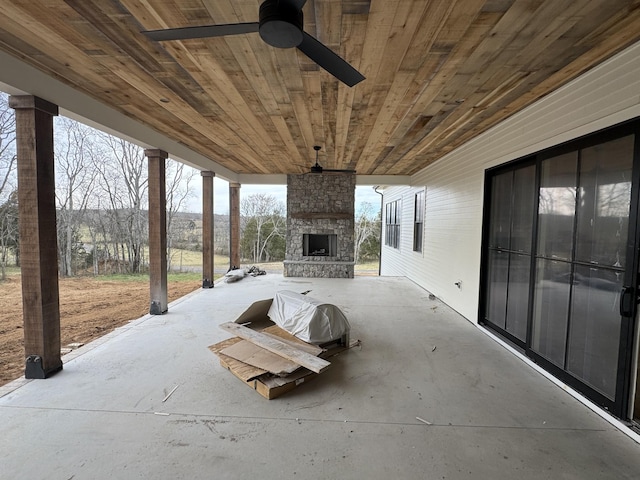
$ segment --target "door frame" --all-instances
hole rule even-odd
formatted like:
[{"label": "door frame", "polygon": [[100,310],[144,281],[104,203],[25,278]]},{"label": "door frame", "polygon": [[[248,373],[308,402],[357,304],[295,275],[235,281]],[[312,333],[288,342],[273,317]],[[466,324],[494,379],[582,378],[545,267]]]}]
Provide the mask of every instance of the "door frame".
[{"label": "door frame", "polygon": [[[640,212],[640,119],[634,119],[563,143],[489,169],[485,171],[482,238],[480,289],[478,319],[478,323],[496,332],[537,364],[557,378],[581,393],[617,417],[626,420],[633,418],[633,406],[636,397],[640,399],[640,384],[634,389],[636,375],[640,375],[637,352],[640,339],[640,328],[636,328],[640,295],[640,222],[639,216]],[[535,285],[539,203],[535,197],[532,231],[532,246],[529,291],[527,314],[527,333],[525,343],[486,319],[487,294],[489,283],[488,275],[490,222],[491,214],[491,179],[497,175],[535,163],[536,167],[536,178],[535,193],[539,195],[540,185],[541,165],[543,160],[564,153],[585,148],[623,137],[631,134],[635,135],[633,154],[632,183],[629,211],[628,237],[625,270],[625,285],[633,288],[634,301],[632,315],[621,317],[615,396],[613,401],[567,371],[557,366],[531,349],[533,324],[532,320]]]}]

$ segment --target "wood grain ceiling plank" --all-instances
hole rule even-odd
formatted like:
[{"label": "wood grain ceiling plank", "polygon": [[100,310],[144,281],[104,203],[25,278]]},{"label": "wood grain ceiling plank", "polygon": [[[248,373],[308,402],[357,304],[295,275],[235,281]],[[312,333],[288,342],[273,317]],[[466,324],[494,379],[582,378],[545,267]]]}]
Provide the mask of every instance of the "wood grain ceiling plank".
[{"label": "wood grain ceiling plank", "polygon": [[[309,0],[305,6],[305,30],[333,49],[368,77],[354,88],[345,87],[296,50],[280,50],[267,46],[254,34],[232,38],[159,43],[149,41],[138,30],[257,20],[260,0],[48,0],[44,2],[0,2],[0,49],[13,55],[187,145],[240,173],[305,171],[313,156],[310,145],[323,142],[322,163],[327,167],[356,168],[358,173],[405,174],[414,172],[640,38],[640,0],[348,0]],[[170,94],[168,105],[158,101]]]},{"label": "wood grain ceiling plank", "polygon": [[243,134],[257,139],[266,144],[272,143],[272,136],[265,128],[264,121],[255,121],[260,112],[262,118],[267,117],[267,112],[262,108],[263,104],[251,105],[247,103],[248,98],[238,90],[235,83],[219,65],[215,62],[209,53],[198,57],[202,71],[195,75],[202,86],[221,107]]},{"label": "wood grain ceiling plank", "polygon": [[[322,146],[325,153],[325,159],[322,165],[327,168],[349,168],[348,166],[338,162],[336,154],[336,125],[338,105],[338,81],[332,80],[322,82],[321,87],[321,100],[323,108],[322,115],[322,144],[317,143]],[[309,163],[311,164],[313,151],[309,149]]]},{"label": "wood grain ceiling plank", "polygon": [[[356,160],[358,163],[358,172],[361,174],[368,174],[371,172],[362,166],[368,159],[364,158],[362,154],[370,132],[373,128],[376,120],[376,116],[372,114],[368,114],[368,108],[354,108],[352,111],[353,115],[349,125],[348,141],[345,150],[345,156],[344,161],[352,161]],[[372,110],[377,112],[387,95],[387,88],[383,89],[376,89],[369,93],[368,100]],[[359,113],[364,110],[364,114]]]},{"label": "wood grain ceiling plank", "polygon": [[[212,42],[206,40],[200,41],[192,40],[181,42],[166,42],[167,46],[173,53],[173,57],[182,58],[178,52],[183,52],[187,55],[181,59],[184,66],[197,80],[196,88],[207,92],[209,98],[215,102],[228,117],[225,121],[234,131],[243,136],[253,151],[254,158],[262,160],[260,164],[266,167],[262,157],[265,150],[264,143],[268,144],[272,137],[256,119],[241,95],[216,62],[207,62],[212,52],[207,48],[199,48],[200,52],[207,52],[207,55],[202,54],[197,57],[187,54],[191,49],[184,44],[211,44],[216,41],[218,46],[227,44],[221,39],[217,39]],[[212,23],[207,9],[203,8],[200,3],[194,3],[186,7],[182,3],[181,15],[186,25]],[[180,95],[188,98],[190,92],[182,90]],[[171,15],[178,16],[176,10],[170,10]],[[215,117],[223,117],[221,112],[216,112]],[[215,82],[206,81],[213,76]],[[215,11],[216,15],[221,16],[220,11]],[[219,7],[224,2],[219,2]],[[161,17],[157,13],[155,17]],[[188,64],[183,63],[189,60]]]},{"label": "wood grain ceiling plank", "polygon": [[[175,129],[170,120],[160,122],[158,131],[169,136],[187,145],[194,145],[193,150],[217,162],[226,167],[248,172],[252,171],[251,165],[241,158],[234,155],[233,151],[224,149],[201,134],[193,130],[188,131]],[[130,109],[131,115],[142,120],[143,122],[152,124],[154,120],[159,117],[164,120],[170,115],[167,111],[164,115],[158,111],[152,111],[132,105]]]},{"label": "wood grain ceiling plank", "polygon": [[323,81],[321,76],[317,75],[307,75],[303,77],[304,91],[307,92],[307,100],[304,105],[307,111],[306,116],[311,127],[312,132],[311,143],[305,142],[309,150],[307,151],[311,154],[313,145],[327,145],[327,141],[324,134],[324,123],[326,119],[323,112],[335,109],[335,105],[329,105],[325,103],[326,98],[323,95],[322,85],[328,81],[338,81],[325,79]]},{"label": "wood grain ceiling plank", "polygon": [[[374,165],[378,158],[375,152],[382,148],[389,146],[390,140],[390,125],[397,125],[397,105],[406,93],[407,86],[414,74],[410,72],[403,72],[397,72],[394,78],[394,82],[386,94],[380,109],[376,114],[376,118],[369,133],[361,155],[362,159],[359,163],[358,168],[362,171],[368,172],[373,170]],[[404,112],[398,114],[404,116]]]},{"label": "wood grain ceiling plank", "polygon": [[[434,42],[446,24],[447,20],[455,6],[455,2],[447,2],[440,1],[428,3],[426,11],[422,14],[422,18],[407,49],[398,70],[406,71],[410,71],[418,73],[425,61],[425,56],[431,53],[441,54],[450,52],[452,46],[441,44],[437,46],[438,52],[433,52]],[[446,52],[441,51],[445,48]]]},{"label": "wood grain ceiling plank", "polygon": [[[362,159],[359,166],[362,171],[369,171],[372,167],[377,158],[374,151],[388,144],[389,136],[385,134],[390,122],[394,122],[394,116],[398,102],[405,96],[409,82],[415,75],[415,71],[398,71],[407,53],[418,28],[426,19],[424,2],[404,1],[399,4],[395,14],[389,34],[389,39],[381,56],[386,59],[384,68],[380,70],[374,81],[377,86],[389,85],[389,89],[386,97],[375,113],[369,106],[369,115],[376,115],[376,120],[373,129],[369,131],[367,141],[361,154]],[[437,25],[433,25],[433,30],[437,29]]]},{"label": "wood grain ceiling plank", "polygon": [[297,167],[289,171],[283,171],[280,173],[300,173],[302,168],[301,166],[306,164],[308,160],[305,158],[301,157],[290,129],[285,120],[282,116],[273,116],[271,119],[279,135],[283,142],[283,149],[280,150],[284,153],[283,154],[287,155],[291,164]]},{"label": "wood grain ceiling plank", "polygon": [[357,85],[353,96],[351,114],[348,124],[347,135],[347,141],[340,162],[358,159],[358,169],[362,175],[368,172],[360,165],[367,160],[361,156],[364,147],[369,134],[369,130],[376,118],[371,112],[379,111],[384,100],[384,96],[376,86],[375,79],[384,64],[384,59],[382,55],[391,31],[396,10],[399,4],[399,0],[391,1],[374,1],[371,5],[365,30],[363,47],[359,65],[360,72],[371,81],[364,81]]},{"label": "wood grain ceiling plank", "polygon": [[249,162],[256,167],[257,171],[268,172],[256,154],[246,145],[230,127],[221,122],[215,122],[199,116],[189,105],[182,101],[179,95],[163,86],[158,88],[157,83],[147,76],[144,71],[137,71],[132,68],[124,68],[117,59],[108,58],[103,60],[113,72],[127,82],[131,87],[152,100],[160,94],[160,98],[164,98],[170,101],[164,103],[159,100],[157,106],[173,113],[176,118],[198,131],[225,149],[232,149],[237,150],[237,154],[242,156]]},{"label": "wood grain ceiling plank", "polygon": [[[71,67],[72,65],[80,67],[84,61],[90,61],[81,49],[71,42],[61,36],[58,29],[54,28],[43,22],[39,22],[26,11],[22,10],[19,4],[15,4],[12,2],[0,2],[0,15],[12,20],[4,23],[4,29],[9,33],[19,38],[26,38],[28,35],[28,40],[32,47],[56,59],[58,63]],[[64,27],[64,23],[60,26]]]},{"label": "wood grain ceiling plank", "polygon": [[[254,152],[255,157],[262,158],[264,164],[264,153],[273,140],[272,133],[277,130],[272,127],[271,132],[267,132],[256,115],[243,100],[243,97],[220,65],[219,61],[215,61],[210,57],[217,57],[222,49],[227,54],[225,59],[232,59],[235,63],[237,55],[233,54],[224,39],[208,39],[200,41],[192,40],[180,42],[166,42],[174,53],[178,50],[190,51],[190,45],[196,43],[208,44],[209,48],[199,50],[202,54],[192,58],[191,64],[185,66],[198,80],[198,84],[218,103],[222,105],[222,109],[228,117],[225,122],[229,123],[233,130],[241,134]],[[231,3],[227,2],[207,2],[206,8],[197,8],[196,4],[190,6],[189,11],[184,14],[187,24],[203,24],[213,23],[210,17],[223,18],[227,21],[232,21],[236,14]],[[196,70],[191,69],[196,64],[200,64]],[[265,112],[262,118],[268,118]],[[214,81],[207,81],[208,76]],[[249,50],[245,46],[242,50]]]},{"label": "wood grain ceiling plank", "polygon": [[100,9],[97,5],[91,6],[84,1],[67,0],[85,19],[98,26],[95,34],[101,33],[105,38],[104,44],[114,45],[114,49],[111,54],[124,53],[130,58],[123,61],[133,61],[172,91],[176,92],[186,103],[203,116],[217,116],[221,114],[221,110],[215,101],[205,92],[185,69],[171,58],[159,43],[151,41],[139,33],[140,27],[136,21],[129,13],[125,14],[118,8],[111,7],[109,2],[100,2]]},{"label": "wood grain ceiling plank", "polygon": [[397,145],[406,131],[414,123],[416,116],[420,117],[428,112],[412,112],[411,110],[417,99],[439,71],[449,57],[453,46],[450,40],[441,38],[436,46],[435,43],[444,28],[450,28],[448,21],[456,2],[430,2],[428,11],[423,15],[428,21],[421,22],[418,30],[414,36],[400,67],[402,71],[415,71],[414,77],[408,83],[407,90],[403,98],[398,100],[397,107],[392,117],[397,119],[395,123],[390,123],[386,130],[390,145]]},{"label": "wood grain ceiling plank", "polygon": [[531,40],[523,35],[518,36],[523,30],[527,23],[531,21],[533,15],[543,2],[543,0],[527,0],[514,3],[511,8],[501,16],[489,33],[480,38],[476,39],[476,47],[468,55],[459,68],[460,73],[472,75],[488,65],[492,64],[495,58],[506,49],[516,50],[522,44],[527,45]]},{"label": "wood grain ceiling plank", "polygon": [[[509,91],[500,96],[503,102],[495,102],[490,110],[480,113],[475,121],[476,125],[472,128],[467,129],[467,131],[476,133],[491,127],[496,124],[499,118],[503,118],[507,112],[514,112],[530,104],[548,91],[560,85],[560,82],[546,91],[538,88],[537,86],[544,78],[548,78],[548,74],[544,72],[537,72],[536,74],[525,77],[523,72],[523,79],[526,83],[526,87],[517,92],[514,99],[505,98],[513,93]],[[442,152],[437,149],[430,148],[436,140],[430,139],[422,142],[416,146],[415,151],[410,151],[406,153],[406,158],[402,160],[405,165],[413,163],[416,156],[420,156],[423,160],[423,164],[428,164],[441,156]],[[455,136],[461,139],[453,143],[450,135],[447,139],[447,143],[453,148],[460,145],[471,137],[463,129]],[[533,98],[526,94],[530,91],[534,91],[538,94]],[[561,77],[568,81],[566,74],[570,72],[565,70]],[[534,81],[538,78],[538,82]]]},{"label": "wood grain ceiling plank", "polygon": [[[406,138],[404,133],[411,130],[416,120],[425,114],[433,117],[432,122],[440,121],[451,112],[440,108],[445,103],[435,100],[454,76],[460,64],[475,48],[479,40],[485,37],[503,14],[495,14],[479,13],[483,5],[482,0],[474,2],[456,2],[453,8],[440,11],[441,27],[437,29],[436,37],[432,44],[432,50],[435,54],[425,56],[425,61],[420,67],[404,99],[399,102],[404,108],[397,118],[402,118],[393,135],[395,149],[385,157],[385,161],[397,164],[410,148],[416,145],[419,138]],[[419,135],[426,135],[433,129],[432,125]],[[437,106],[437,111],[433,110],[432,106]],[[408,110],[405,105],[411,106]]]},{"label": "wood grain ceiling plank", "polygon": [[[517,42],[510,40],[518,45],[515,51],[511,48],[503,48],[501,52],[491,64],[484,69],[478,69],[480,73],[469,79],[462,76],[463,82],[458,82],[467,87],[447,85],[454,91],[453,96],[458,96],[462,99],[467,98],[466,104],[474,105],[474,108],[463,107],[447,117],[443,122],[430,132],[430,141],[422,145],[422,151],[435,148],[439,144],[450,142],[455,132],[462,132],[470,128],[466,125],[473,116],[476,124],[481,117],[478,107],[491,107],[495,104],[500,104],[503,98],[519,87],[529,74],[529,72],[514,71],[503,66],[509,63],[509,55],[523,50],[525,42]],[[553,43],[553,39],[561,36],[571,25],[569,19],[575,19],[577,12],[585,6],[580,4],[575,11],[571,5],[561,5],[559,1],[557,7],[561,8],[562,12],[548,8],[546,14],[541,14],[540,27],[533,30],[541,33],[537,36],[525,30],[523,36],[530,45],[541,46],[540,51],[544,52],[546,47]],[[482,99],[476,91],[489,93]],[[523,61],[517,64],[522,67]],[[560,17],[559,21],[555,21],[556,17]],[[559,50],[554,49],[557,56]],[[469,102],[469,97],[475,98]]]},{"label": "wood grain ceiling plank", "polygon": [[303,134],[301,130],[301,127],[296,117],[293,103],[281,106],[281,115],[290,133],[290,138],[291,138],[300,158],[302,164],[307,162],[306,146]]},{"label": "wood grain ceiling plank", "polygon": [[18,37],[0,29],[0,49],[6,52],[24,60],[36,68],[54,77],[67,82],[74,87],[81,91],[85,91],[88,82],[95,82],[98,92],[85,92],[91,94],[98,93],[115,106],[129,104],[129,97],[124,90],[113,87],[118,78],[100,66],[91,65],[83,74],[72,71],[63,79],[59,72],[65,69],[65,66],[49,55],[26,43]]},{"label": "wood grain ceiling plank", "polygon": [[[366,79],[354,88],[349,88],[342,84],[337,84],[338,92],[335,117],[334,157],[337,165],[347,165],[352,166],[358,161],[357,157],[346,157],[346,147],[350,139],[349,134],[351,121],[353,113],[353,104],[356,93],[360,88],[364,88],[363,84],[370,83]],[[368,21],[368,13],[349,14],[349,21],[343,22],[342,27],[343,46],[344,58],[352,64],[354,68],[361,69],[359,60],[362,54]]]},{"label": "wood grain ceiling plank", "polygon": [[170,28],[171,25],[166,22],[165,19],[176,21],[176,17],[162,13],[162,8],[167,6],[166,4],[162,3],[158,5],[147,0],[120,0],[120,2],[146,29],[151,30]]},{"label": "wood grain ceiling plank", "polygon": [[211,18],[213,24],[223,24],[247,22],[257,22],[259,19],[259,1],[255,0],[200,0],[200,4],[205,8]]},{"label": "wood grain ceiling plank", "polygon": [[[30,55],[15,54],[32,65],[71,85],[93,97],[99,97],[115,106],[126,106],[131,100],[126,91],[126,84],[121,84],[109,70],[98,64],[79,47],[88,45],[86,40],[74,33],[69,35],[73,42],[61,37],[79,23],[74,17],[75,13],[65,5],[52,11],[45,11],[38,9],[35,14],[43,20],[37,20],[21,9],[19,4],[2,4],[0,6],[1,13],[12,20],[5,25],[12,31],[7,31],[7,35],[16,40],[12,41],[6,36],[4,40],[14,45],[24,45],[28,38]],[[4,50],[10,52],[11,48],[7,46]],[[52,24],[44,23],[56,19]],[[64,15],[56,16],[64,10]]]},{"label": "wood grain ceiling plank", "polygon": [[[116,57],[112,57],[104,56],[99,63],[106,66],[109,71],[114,72],[120,72],[124,71],[122,65],[124,60],[120,60]],[[145,84],[150,79],[135,78],[134,82]],[[110,57],[116,59],[108,62],[111,64],[104,65]],[[48,43],[58,46],[54,43],[56,42],[51,42],[50,37]],[[150,95],[153,93],[149,90],[146,94]],[[198,115],[191,114],[190,116],[194,117]],[[132,82],[129,79],[128,83],[131,85]],[[127,81],[121,74],[120,77]],[[71,49],[65,49],[65,51],[69,51]],[[86,68],[85,70],[84,70],[86,75]],[[90,63],[89,61],[85,63]]]},{"label": "wood grain ceiling plank", "polygon": [[[341,0],[317,0],[313,2],[314,24],[314,33],[311,34],[328,47],[340,55],[340,48],[342,41],[342,4]],[[304,28],[310,33],[309,28]],[[305,27],[307,27],[307,23],[305,19]]]},{"label": "wood grain ceiling plank", "polygon": [[310,113],[311,113],[308,107],[309,99],[304,92],[292,92],[292,104],[295,115],[295,119],[300,129],[302,136],[302,144],[304,149],[306,149],[307,145],[313,145],[316,143],[314,130]]},{"label": "wood grain ceiling plank", "polygon": [[353,109],[353,103],[355,96],[355,90],[352,88],[345,88],[338,85],[338,96],[336,114],[336,122],[334,144],[334,155],[337,164],[345,164],[346,161],[352,161],[352,158],[346,159],[346,148],[349,138],[350,125]]}]

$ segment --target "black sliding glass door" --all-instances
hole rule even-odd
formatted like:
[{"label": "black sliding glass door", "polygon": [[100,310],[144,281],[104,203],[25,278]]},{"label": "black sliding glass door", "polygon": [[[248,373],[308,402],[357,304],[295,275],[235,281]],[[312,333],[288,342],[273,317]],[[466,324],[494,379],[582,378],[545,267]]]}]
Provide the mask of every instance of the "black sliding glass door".
[{"label": "black sliding glass door", "polygon": [[524,161],[489,173],[487,179],[487,200],[483,257],[483,287],[481,307],[481,321],[513,342],[544,367],[620,417],[625,417],[630,385],[632,338],[638,288],[636,200],[638,195],[636,141],[635,129],[627,127],[606,135],[595,136],[539,154]]},{"label": "black sliding glass door", "polygon": [[532,235],[532,224],[531,219],[534,213],[535,173],[535,165],[532,164],[515,170],[511,170],[493,177],[491,188],[491,211],[489,233],[489,245],[487,299],[486,317],[515,340],[522,343],[526,340],[527,322],[527,306],[529,293]]}]

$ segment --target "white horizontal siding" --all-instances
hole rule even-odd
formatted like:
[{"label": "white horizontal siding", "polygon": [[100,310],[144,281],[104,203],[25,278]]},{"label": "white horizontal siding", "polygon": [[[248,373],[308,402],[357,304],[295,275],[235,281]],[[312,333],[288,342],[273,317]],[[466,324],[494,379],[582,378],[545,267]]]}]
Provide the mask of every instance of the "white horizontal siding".
[{"label": "white horizontal siding", "polygon": [[[411,186],[387,188],[384,192],[384,203],[401,197],[403,209],[400,250],[383,246],[381,269],[382,275],[403,275],[430,291],[471,321],[477,321],[479,290],[484,173],[486,169],[562,143],[633,118],[640,117],[640,43],[638,43],[483,134],[413,176]],[[413,194],[421,188],[426,188],[426,209],[423,253],[412,252],[413,220]],[[458,281],[462,281],[462,289],[453,284]]]}]

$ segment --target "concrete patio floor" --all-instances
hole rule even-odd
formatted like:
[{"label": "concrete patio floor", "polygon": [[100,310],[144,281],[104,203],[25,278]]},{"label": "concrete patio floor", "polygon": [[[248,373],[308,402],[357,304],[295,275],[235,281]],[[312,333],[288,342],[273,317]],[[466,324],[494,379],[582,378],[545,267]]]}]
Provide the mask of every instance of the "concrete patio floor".
[{"label": "concrete patio floor", "polygon": [[[0,393],[0,478],[7,479],[345,479],[640,479],[640,446],[477,328],[407,279],[392,277],[357,277],[353,279],[298,279],[267,275],[196,292],[170,305],[166,316],[146,316],[66,356],[64,370],[49,380],[15,381]],[[265,400],[220,366],[207,346],[230,336],[217,325],[233,320],[254,301],[266,298],[281,290],[310,291],[310,296],[340,306],[351,322],[353,339],[361,339],[362,345],[333,358],[331,369],[275,400]]]}]

